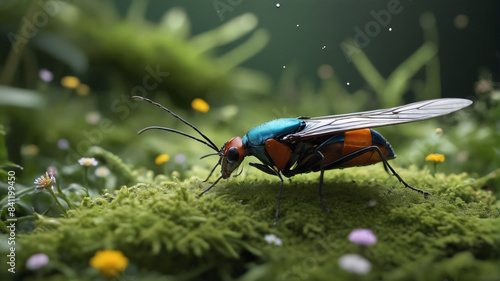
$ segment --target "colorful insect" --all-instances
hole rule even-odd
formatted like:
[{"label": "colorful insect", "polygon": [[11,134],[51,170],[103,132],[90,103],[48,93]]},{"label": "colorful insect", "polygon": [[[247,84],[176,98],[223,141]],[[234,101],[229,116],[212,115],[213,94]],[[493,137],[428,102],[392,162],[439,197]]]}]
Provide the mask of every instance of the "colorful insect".
[{"label": "colorful insect", "polygon": [[245,136],[232,138],[219,149],[212,141],[194,126],[165,107],[144,97],[133,96],[132,99],[141,99],[161,108],[194,129],[203,139],[169,128],[154,126],[141,129],[138,134],[153,129],[163,130],[179,134],[198,141],[213,149],[216,152],[202,157],[215,155],[220,157],[218,161],[205,181],[209,179],[218,165],[221,165],[221,175],[206,189],[199,196],[207,192],[222,179],[227,179],[239,166],[245,157],[254,155],[261,163],[248,162],[250,165],[268,174],[276,176],[281,180],[276,212],[275,223],[279,219],[280,202],[283,186],[283,176],[290,177],[296,174],[315,172],[320,172],[319,183],[319,195],[322,208],[329,212],[324,203],[322,193],[324,170],[369,165],[382,162],[386,171],[390,171],[403,185],[413,190],[427,195],[427,192],[413,187],[404,181],[386,161],[397,157],[388,141],[381,134],[369,128],[419,121],[432,118],[450,113],[471,105],[472,101],[466,99],[450,98],[437,99],[418,102],[392,108],[347,114],[311,118],[305,117],[276,119],[250,129]]}]

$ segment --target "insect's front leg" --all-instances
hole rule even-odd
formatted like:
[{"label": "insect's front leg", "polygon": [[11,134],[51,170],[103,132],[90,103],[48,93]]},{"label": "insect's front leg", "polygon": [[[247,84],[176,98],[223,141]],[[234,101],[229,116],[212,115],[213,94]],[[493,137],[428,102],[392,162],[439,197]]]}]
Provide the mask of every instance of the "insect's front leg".
[{"label": "insect's front leg", "polygon": [[277,207],[275,216],[275,220],[274,225],[277,225],[278,219],[279,219],[280,203],[282,192],[284,182],[283,178],[280,173],[280,172],[267,165],[253,162],[249,162],[249,165],[255,167],[264,172],[271,175],[278,176],[280,179],[280,191],[279,191]]}]

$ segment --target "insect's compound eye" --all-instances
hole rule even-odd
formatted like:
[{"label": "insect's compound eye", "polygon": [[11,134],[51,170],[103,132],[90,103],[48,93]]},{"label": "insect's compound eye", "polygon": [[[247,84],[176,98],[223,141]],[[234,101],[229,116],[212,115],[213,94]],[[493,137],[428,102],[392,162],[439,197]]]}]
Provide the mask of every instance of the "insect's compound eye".
[{"label": "insect's compound eye", "polygon": [[226,155],[226,159],[227,159],[230,164],[231,162],[231,164],[236,162],[239,161],[239,152],[237,147],[232,147],[228,149]]}]

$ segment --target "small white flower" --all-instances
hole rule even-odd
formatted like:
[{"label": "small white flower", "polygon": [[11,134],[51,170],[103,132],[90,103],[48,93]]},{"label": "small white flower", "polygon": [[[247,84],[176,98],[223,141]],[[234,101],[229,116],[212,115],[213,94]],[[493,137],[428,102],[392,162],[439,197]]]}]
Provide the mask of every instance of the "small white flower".
[{"label": "small white flower", "polygon": [[282,242],[280,238],[279,238],[274,234],[267,234],[269,235],[265,235],[264,239],[270,244],[274,244],[278,246],[282,246]]},{"label": "small white flower", "polygon": [[95,171],[95,175],[98,177],[103,178],[107,177],[110,173],[110,171],[107,167],[103,166],[98,167]]},{"label": "small white flower", "polygon": [[369,200],[368,205],[370,207],[375,207],[377,203],[378,202],[374,199],[370,199],[372,200]]},{"label": "small white flower", "polygon": [[41,268],[46,265],[49,261],[49,257],[46,254],[42,253],[38,253],[40,254],[35,254],[30,257],[26,262],[26,267],[31,270],[36,270]]},{"label": "small white flower", "polygon": [[339,266],[345,270],[356,274],[367,274],[371,269],[371,264],[368,260],[361,256],[356,254],[347,254],[343,256],[342,256],[338,261]]},{"label": "small white flower", "polygon": [[101,119],[101,114],[98,112],[88,112],[85,117],[86,122],[92,125],[96,125]]},{"label": "small white flower", "polygon": [[43,176],[43,175],[35,180],[34,183],[36,185],[36,189],[40,190],[43,189],[47,189],[52,188],[53,184],[57,183],[56,182],[56,180],[54,176],[49,176],[48,172],[46,172],[46,177]]},{"label": "small white flower", "polygon": [[96,159],[94,158],[88,158],[84,157],[78,160],[78,161],[80,165],[85,166],[97,166],[98,163]]}]

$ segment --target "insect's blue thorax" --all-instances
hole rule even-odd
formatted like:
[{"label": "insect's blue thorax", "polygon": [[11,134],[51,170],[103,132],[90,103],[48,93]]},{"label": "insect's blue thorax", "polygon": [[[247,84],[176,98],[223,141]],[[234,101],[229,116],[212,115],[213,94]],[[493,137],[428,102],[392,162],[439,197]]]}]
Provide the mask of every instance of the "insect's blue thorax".
[{"label": "insect's blue thorax", "polygon": [[249,130],[245,136],[243,136],[242,140],[245,147],[250,153],[264,162],[268,162],[267,157],[265,153],[265,149],[264,145],[266,140],[272,138],[278,138],[285,135],[296,132],[305,125],[305,121],[295,118],[281,118],[264,123],[253,128]]}]

